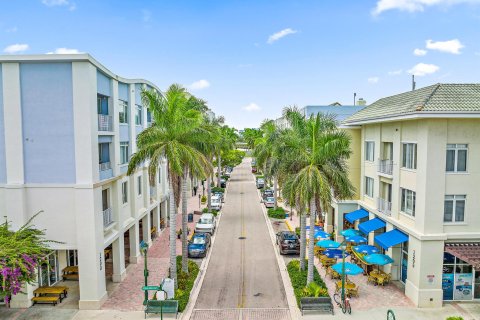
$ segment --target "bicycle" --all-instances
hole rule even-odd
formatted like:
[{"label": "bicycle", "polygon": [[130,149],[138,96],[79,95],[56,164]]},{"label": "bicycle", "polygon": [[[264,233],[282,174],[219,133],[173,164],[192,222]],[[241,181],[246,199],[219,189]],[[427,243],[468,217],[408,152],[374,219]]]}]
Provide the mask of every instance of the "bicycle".
[{"label": "bicycle", "polygon": [[351,314],[351,306],[349,300],[349,299],[346,295],[342,301],[342,299],[340,294],[339,293],[335,293],[334,296],[334,301],[336,302],[337,306],[339,306],[344,314],[348,312],[348,314]]}]

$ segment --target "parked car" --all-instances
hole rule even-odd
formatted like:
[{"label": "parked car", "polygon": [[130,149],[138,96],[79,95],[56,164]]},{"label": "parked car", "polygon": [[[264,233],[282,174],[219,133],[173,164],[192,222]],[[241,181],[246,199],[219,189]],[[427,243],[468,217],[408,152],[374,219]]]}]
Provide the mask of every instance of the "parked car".
[{"label": "parked car", "polygon": [[212,195],[215,196],[216,196],[220,198],[222,203],[224,202],[224,193],[220,192],[213,192]]},{"label": "parked car", "polygon": [[274,197],[266,197],[266,199],[264,201],[265,207],[268,208],[273,208],[275,204]]},{"label": "parked car", "polygon": [[264,201],[269,197],[273,197],[274,195],[274,193],[272,189],[265,189],[262,194],[262,200]]},{"label": "parked car", "polygon": [[228,167],[227,167],[225,171],[225,175],[229,177],[230,177],[233,170],[232,168]]},{"label": "parked car", "polygon": [[251,164],[252,166],[256,166],[256,159],[252,159]]},{"label": "parked car", "polygon": [[195,233],[192,238],[189,242],[188,247],[188,257],[205,257],[209,248],[211,244],[210,238],[211,238],[210,234],[206,233]]},{"label": "parked car", "polygon": [[261,189],[264,188],[265,184],[265,180],[262,178],[258,178],[256,181],[256,185],[257,189]]},{"label": "parked car", "polygon": [[294,232],[288,231],[281,231],[276,234],[276,244],[280,246],[279,247],[280,254],[299,254],[300,252],[300,242],[298,237]]},{"label": "parked car", "polygon": [[251,170],[252,173],[256,173],[257,171],[257,167],[253,166]]},{"label": "parked car", "polygon": [[222,206],[222,199],[218,196],[217,195],[213,195],[211,198],[211,209],[213,209],[219,211],[221,210]]},{"label": "parked car", "polygon": [[222,178],[220,180],[220,186],[221,188],[225,188],[226,186],[226,180]]},{"label": "parked car", "polygon": [[216,226],[216,220],[215,216],[211,213],[205,213],[203,214],[202,214],[199,220],[196,224],[195,229],[195,233],[208,233],[212,235],[214,234]]}]

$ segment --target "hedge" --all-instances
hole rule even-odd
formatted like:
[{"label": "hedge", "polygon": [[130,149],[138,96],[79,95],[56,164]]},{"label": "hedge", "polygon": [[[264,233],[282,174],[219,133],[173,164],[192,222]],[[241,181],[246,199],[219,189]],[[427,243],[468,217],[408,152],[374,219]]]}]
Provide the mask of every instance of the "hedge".
[{"label": "hedge", "polygon": [[213,192],[211,193],[219,192],[223,193],[225,192],[225,188],[217,187],[213,187],[211,191]]},{"label": "hedge", "polygon": [[270,208],[268,210],[268,215],[270,218],[281,219],[285,219],[285,211],[283,208],[279,207],[276,208],[278,209]]},{"label": "hedge", "polygon": [[[303,297],[307,297],[307,296],[304,290],[306,286],[307,280],[307,274],[308,272],[306,268],[304,271],[300,270],[300,260],[292,260],[287,264],[287,269],[292,285],[297,302],[297,303],[300,308],[300,298]],[[328,296],[328,290],[324,282],[320,276],[317,269],[314,267],[314,282],[322,288],[322,292],[321,296]]]},{"label": "hedge", "polygon": [[204,213],[211,213],[216,217],[218,213],[218,211],[213,209],[209,210],[208,208],[205,208],[201,211]]},{"label": "hedge", "polygon": [[175,299],[178,300],[178,311],[181,312],[185,309],[188,303],[193,286],[199,272],[199,266],[194,262],[188,259],[188,264],[189,274],[182,272],[182,256],[177,256],[177,269],[178,285],[178,289],[176,290]]}]

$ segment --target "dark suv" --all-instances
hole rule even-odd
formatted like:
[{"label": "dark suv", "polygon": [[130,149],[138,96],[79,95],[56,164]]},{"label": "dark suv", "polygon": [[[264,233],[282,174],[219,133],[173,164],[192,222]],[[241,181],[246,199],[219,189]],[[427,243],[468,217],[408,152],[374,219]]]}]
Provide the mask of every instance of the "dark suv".
[{"label": "dark suv", "polygon": [[279,247],[280,254],[299,254],[300,252],[300,242],[298,237],[294,232],[288,231],[281,231],[276,234],[276,244],[280,246]]}]

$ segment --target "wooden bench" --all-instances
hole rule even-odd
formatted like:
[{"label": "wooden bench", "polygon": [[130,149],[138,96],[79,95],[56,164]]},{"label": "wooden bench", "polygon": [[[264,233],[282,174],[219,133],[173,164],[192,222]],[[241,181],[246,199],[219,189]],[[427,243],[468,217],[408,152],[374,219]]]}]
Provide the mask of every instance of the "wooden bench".
[{"label": "wooden bench", "polygon": [[33,301],[33,305],[35,305],[37,303],[50,303],[54,305],[54,306],[58,303],[59,297],[60,296],[37,296],[30,299]]},{"label": "wooden bench", "polygon": [[33,294],[34,292],[35,298],[38,294],[38,296],[47,295],[54,295],[59,297],[61,303],[63,299],[67,297],[68,289],[68,287],[64,286],[54,286],[50,287],[46,286],[47,287],[40,287],[34,290]]},{"label": "wooden bench", "polygon": [[334,313],[333,309],[333,305],[330,297],[304,297],[300,299],[300,308],[303,316],[305,312],[309,311],[311,312],[315,312],[330,313],[333,315]]},{"label": "wooden bench", "polygon": [[178,300],[147,300],[147,302],[145,308],[145,318],[146,320],[147,313],[160,314],[160,313],[167,314],[175,314],[175,318],[177,318],[178,310]]},{"label": "wooden bench", "polygon": [[63,280],[79,280],[78,267],[79,266],[67,266],[69,267],[65,267],[62,271],[63,274],[62,275]]}]

